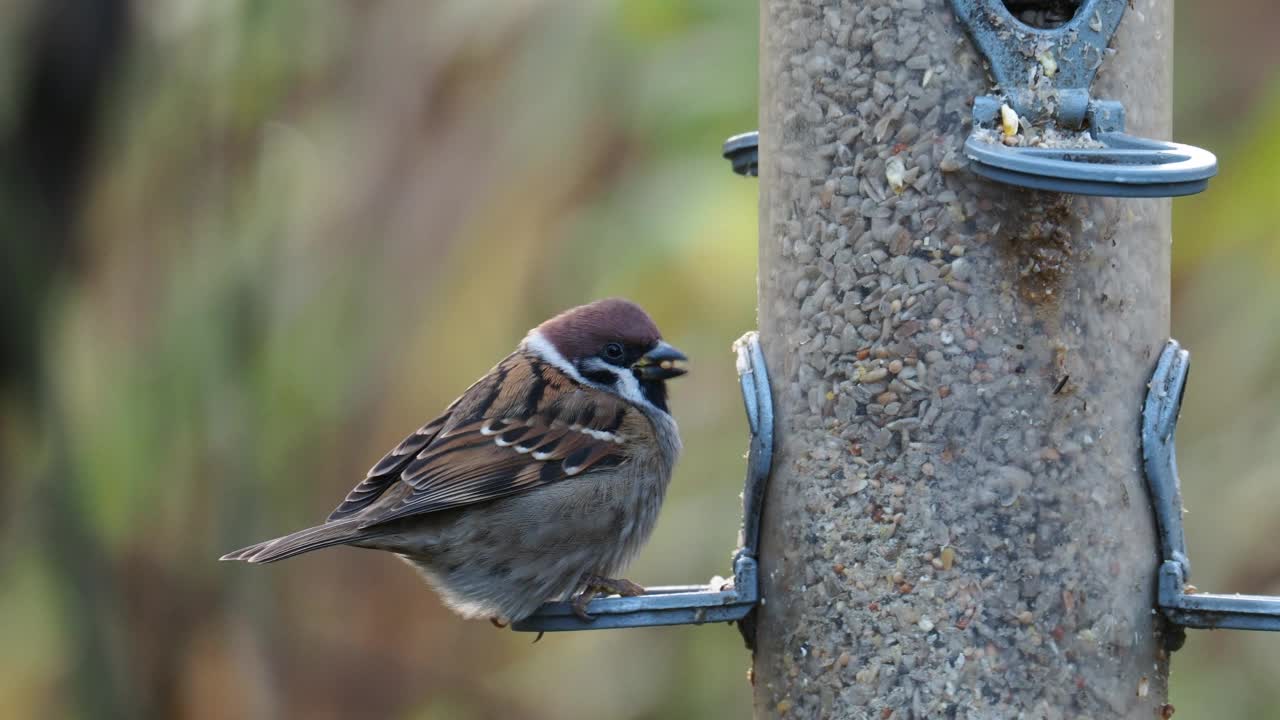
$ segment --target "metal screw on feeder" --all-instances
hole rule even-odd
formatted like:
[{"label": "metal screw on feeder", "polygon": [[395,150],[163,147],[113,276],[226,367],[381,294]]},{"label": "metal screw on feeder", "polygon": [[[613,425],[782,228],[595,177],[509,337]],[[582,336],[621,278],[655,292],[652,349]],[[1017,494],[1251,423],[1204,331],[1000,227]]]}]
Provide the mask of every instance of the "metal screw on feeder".
[{"label": "metal screw on feeder", "polygon": [[[1032,28],[1016,19],[1001,0],[952,0],[953,10],[989,63],[999,94],[976,97],[973,109],[974,131],[963,146],[975,173],[1004,183],[1053,192],[1120,197],[1169,197],[1202,192],[1218,168],[1214,154],[1192,146],[1124,134],[1124,107],[1118,102],[1091,99],[1089,89],[1127,6],[1127,0],[1084,0],[1072,20],[1054,29]],[[1017,128],[1001,126],[1018,120],[1002,117],[1002,105],[1037,124],[1077,136],[1047,141],[1036,147],[1005,144],[1005,138],[1016,139]]]},{"label": "metal screw on feeder", "polygon": [[[1188,593],[1185,589],[1191,570],[1182,526],[1182,509],[1174,443],[1179,409],[1189,370],[1189,354],[1171,339],[1161,354],[1149,385],[1142,416],[1142,447],[1145,473],[1156,519],[1162,559],[1158,579],[1158,609],[1176,627],[1280,631],[1280,597],[1267,596]],[[1171,635],[1168,644],[1171,650],[1179,649],[1184,635],[1179,632]]]},{"label": "metal screw on feeder", "polygon": [[643,596],[598,598],[588,603],[587,612],[595,619],[584,620],[575,615],[567,602],[547,602],[536,613],[512,625],[516,631],[545,632],[605,629],[722,622],[738,622],[749,648],[755,643],[751,615],[759,599],[757,555],[761,512],[766,484],[772,467],[773,435],[773,411],[769,380],[757,334],[750,331],[736,342],[737,366],[751,437],[743,502],[743,525],[740,546],[733,555],[733,580],[712,582],[706,585],[650,587]]}]

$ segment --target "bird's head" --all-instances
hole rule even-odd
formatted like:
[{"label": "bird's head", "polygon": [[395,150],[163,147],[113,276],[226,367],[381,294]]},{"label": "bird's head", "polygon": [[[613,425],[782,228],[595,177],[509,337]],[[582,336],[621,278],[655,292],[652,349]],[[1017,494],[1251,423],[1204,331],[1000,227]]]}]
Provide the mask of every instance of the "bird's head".
[{"label": "bird's head", "polygon": [[665,381],[686,373],[683,362],[687,360],[684,354],[664,341],[651,317],[636,304],[620,298],[610,298],[573,308],[546,321],[530,332],[525,341],[525,345],[575,378],[614,393],[638,404],[648,404],[667,413]]}]

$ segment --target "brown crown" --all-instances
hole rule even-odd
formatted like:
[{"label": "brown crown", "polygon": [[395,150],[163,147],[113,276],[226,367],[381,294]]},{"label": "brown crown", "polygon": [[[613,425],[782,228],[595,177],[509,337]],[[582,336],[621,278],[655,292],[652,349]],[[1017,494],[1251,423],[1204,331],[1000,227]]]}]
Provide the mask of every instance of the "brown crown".
[{"label": "brown crown", "polygon": [[542,323],[537,329],[564,357],[570,361],[596,354],[608,342],[619,342],[648,349],[661,339],[660,332],[648,314],[636,304],[622,298],[608,298],[570,309]]}]

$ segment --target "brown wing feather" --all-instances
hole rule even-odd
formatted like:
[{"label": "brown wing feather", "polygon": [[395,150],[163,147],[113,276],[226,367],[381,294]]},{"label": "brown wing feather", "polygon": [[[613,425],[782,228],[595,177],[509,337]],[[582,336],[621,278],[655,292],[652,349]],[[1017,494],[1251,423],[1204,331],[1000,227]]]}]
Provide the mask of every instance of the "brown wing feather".
[{"label": "brown wing feather", "polygon": [[434,512],[499,498],[557,481],[593,469],[616,465],[626,460],[619,433],[633,428],[640,411],[621,399],[580,386],[555,367],[531,355],[516,352],[460,397],[431,440],[399,467],[399,481],[367,508],[362,528],[411,515]]},{"label": "brown wing feather", "polygon": [[365,479],[350,491],[344,500],[326,519],[330,522],[348,517],[366,508],[375,501],[399,478],[405,467],[411,463],[415,455],[423,450],[436,436],[448,420],[452,406],[443,414],[407,437],[369,470]]}]

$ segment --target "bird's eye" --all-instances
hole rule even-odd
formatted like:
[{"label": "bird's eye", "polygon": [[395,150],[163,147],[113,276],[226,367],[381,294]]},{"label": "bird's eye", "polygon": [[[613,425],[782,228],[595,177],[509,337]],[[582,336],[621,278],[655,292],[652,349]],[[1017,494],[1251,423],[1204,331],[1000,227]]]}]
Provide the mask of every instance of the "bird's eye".
[{"label": "bird's eye", "polygon": [[604,355],[607,359],[616,361],[622,359],[624,354],[623,346],[619,343],[615,342],[609,342],[604,348]]}]

